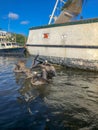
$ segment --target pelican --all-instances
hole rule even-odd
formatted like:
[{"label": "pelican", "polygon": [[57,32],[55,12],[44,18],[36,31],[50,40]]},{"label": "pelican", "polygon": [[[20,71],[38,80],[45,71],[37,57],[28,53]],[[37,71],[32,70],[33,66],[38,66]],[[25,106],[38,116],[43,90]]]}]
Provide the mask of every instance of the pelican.
[{"label": "pelican", "polygon": [[41,67],[43,71],[42,72],[43,74],[46,70],[46,74],[47,78],[45,79],[52,79],[55,75],[56,77],[56,71],[54,67],[54,66],[47,62],[49,61],[45,60],[46,61],[42,64],[40,64],[40,68]]},{"label": "pelican", "polygon": [[25,65],[24,61],[20,60],[20,62],[19,60],[17,64],[15,64],[14,72],[19,72],[19,73],[23,72],[23,71],[25,67]]},{"label": "pelican", "polygon": [[14,72],[18,73],[22,73],[21,72],[25,74],[27,77],[27,78],[31,78],[33,76],[31,70],[32,69],[27,68],[25,65],[24,61],[20,60],[21,61],[17,61],[19,62],[17,63],[15,68],[14,71]]},{"label": "pelican", "polygon": [[[35,86],[42,85],[50,83],[49,82],[47,79],[45,79],[46,76],[45,75],[41,75],[39,74],[35,71],[33,76],[31,80],[31,84]],[[44,74],[45,74],[45,73],[44,72]]]}]

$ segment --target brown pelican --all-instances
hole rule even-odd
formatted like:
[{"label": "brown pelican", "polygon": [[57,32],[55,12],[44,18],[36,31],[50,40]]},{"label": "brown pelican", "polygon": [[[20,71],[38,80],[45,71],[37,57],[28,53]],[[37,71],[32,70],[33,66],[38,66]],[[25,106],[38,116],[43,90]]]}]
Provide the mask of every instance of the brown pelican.
[{"label": "brown pelican", "polygon": [[[56,71],[53,65],[52,65],[50,63],[49,64],[47,60],[45,60],[45,62],[43,64],[40,64],[40,66],[42,68],[42,73],[43,73],[43,75],[45,75],[44,77],[45,77],[45,79],[52,79],[53,77],[56,76]],[[46,74],[45,74],[46,73]],[[46,76],[46,77],[45,76]]]},{"label": "brown pelican", "polygon": [[31,69],[27,68],[26,67],[23,71],[23,74],[24,72],[27,78],[32,78],[33,75]]},{"label": "brown pelican", "polygon": [[24,61],[20,60],[21,61],[17,61],[19,62],[17,63],[15,68],[14,71],[14,72],[18,73],[22,73],[21,72],[25,74],[27,77],[27,78],[31,78],[33,76],[31,70],[32,69],[27,68],[25,65]]},{"label": "brown pelican", "polygon": [[38,67],[41,69],[41,77],[45,80],[49,80],[53,78],[55,75],[56,77],[56,71],[53,65],[47,62],[49,61],[45,60],[44,62],[41,60],[37,60],[38,62],[38,64],[37,64],[33,67],[31,69]]},{"label": "brown pelican", "polygon": [[39,55],[35,55],[37,56],[35,57],[31,66],[31,69],[35,68],[39,63],[40,63],[38,59]]},{"label": "brown pelican", "polygon": [[35,86],[47,84],[50,83],[48,82],[50,81],[45,78],[46,76],[44,72],[43,75],[41,75],[36,72],[35,71],[31,80],[31,84]]},{"label": "brown pelican", "polygon": [[24,61],[20,60],[20,61],[17,62],[19,63],[15,64],[14,72],[23,72],[24,68],[25,68],[25,64]]}]

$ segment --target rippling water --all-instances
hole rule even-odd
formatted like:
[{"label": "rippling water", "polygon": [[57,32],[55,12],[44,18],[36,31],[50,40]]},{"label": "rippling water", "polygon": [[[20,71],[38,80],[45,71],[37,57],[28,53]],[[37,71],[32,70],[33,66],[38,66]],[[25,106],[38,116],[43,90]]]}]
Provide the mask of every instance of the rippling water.
[{"label": "rippling water", "polygon": [[[25,76],[22,74],[17,74],[17,75],[13,72],[14,64],[21,58],[16,58],[8,57],[0,57],[0,130],[12,129],[13,130],[25,130],[29,129],[36,130],[98,130],[98,73],[82,71],[77,70],[67,69],[57,67],[56,69],[57,71],[57,75],[50,84],[41,86],[35,87],[30,84],[30,79],[25,79]],[[32,62],[32,57],[28,57],[30,58],[22,58],[20,59],[24,59],[26,63],[27,67],[29,67]]]}]

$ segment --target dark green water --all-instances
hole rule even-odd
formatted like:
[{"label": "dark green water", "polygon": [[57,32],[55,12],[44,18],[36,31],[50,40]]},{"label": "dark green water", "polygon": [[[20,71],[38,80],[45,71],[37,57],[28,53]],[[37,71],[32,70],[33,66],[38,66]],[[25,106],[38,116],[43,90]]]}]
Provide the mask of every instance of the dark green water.
[{"label": "dark green water", "polygon": [[[25,77],[23,74],[19,74],[15,75],[13,71],[14,65],[20,58],[16,58],[8,57],[2,58],[4,57],[0,57],[0,130],[55,130],[98,130],[98,73],[82,71],[69,69],[65,69],[57,68],[57,75],[50,84],[43,86],[34,87],[30,84],[30,80],[25,79]],[[32,58],[30,57],[28,58],[22,58],[20,59],[25,59],[25,60],[27,67],[31,67],[30,66],[32,62]]]}]

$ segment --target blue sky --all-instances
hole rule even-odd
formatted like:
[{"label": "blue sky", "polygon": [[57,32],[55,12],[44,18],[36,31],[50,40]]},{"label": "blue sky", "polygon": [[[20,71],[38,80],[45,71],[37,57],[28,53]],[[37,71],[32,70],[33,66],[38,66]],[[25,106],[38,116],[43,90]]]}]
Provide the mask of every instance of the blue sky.
[{"label": "blue sky", "polygon": [[[48,24],[49,18],[49,16],[52,12],[54,5],[56,1],[57,0],[0,0],[0,28],[2,28],[4,30],[8,31],[8,30],[12,32],[21,34],[26,35],[28,36],[29,30],[29,28],[35,26],[39,26]],[[83,11],[82,14],[84,18],[87,18],[98,17],[98,0],[86,0],[87,2],[86,1],[83,7]],[[10,16],[10,21],[9,19]]]}]

